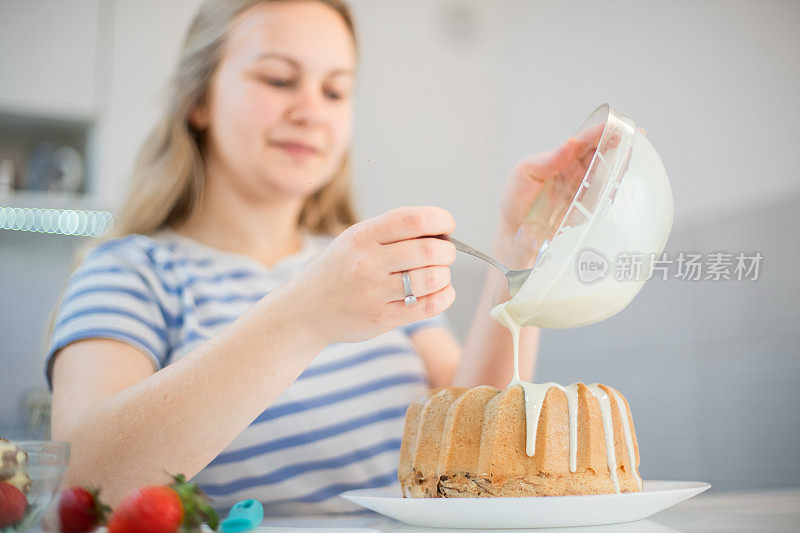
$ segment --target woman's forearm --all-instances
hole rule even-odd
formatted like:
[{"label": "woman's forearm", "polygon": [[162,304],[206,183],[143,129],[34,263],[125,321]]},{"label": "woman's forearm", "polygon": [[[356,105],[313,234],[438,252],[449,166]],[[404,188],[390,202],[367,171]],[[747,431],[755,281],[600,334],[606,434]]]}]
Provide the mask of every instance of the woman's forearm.
[{"label": "woman's forearm", "polygon": [[[465,344],[463,355],[452,384],[458,386],[471,387],[486,384],[503,389],[507,386],[513,375],[513,343],[510,331],[495,321],[490,315],[496,291],[502,291],[502,296],[499,301],[510,299],[505,276],[493,267],[488,267],[481,295]],[[539,329],[531,326],[521,328],[519,346],[519,369],[521,380],[532,380],[538,347]],[[502,233],[497,234],[492,255],[504,261],[512,257],[512,248],[513,237]]]},{"label": "woman's forearm", "polygon": [[68,439],[71,443],[71,462],[63,486],[81,484],[102,487],[104,498],[112,504],[138,485],[169,481],[169,474],[182,473],[191,478],[211,461],[293,382],[326,344],[303,321],[302,314],[286,295],[285,286],[274,291],[221,332],[185,356],[141,381],[99,402],[82,414],[69,431]]}]

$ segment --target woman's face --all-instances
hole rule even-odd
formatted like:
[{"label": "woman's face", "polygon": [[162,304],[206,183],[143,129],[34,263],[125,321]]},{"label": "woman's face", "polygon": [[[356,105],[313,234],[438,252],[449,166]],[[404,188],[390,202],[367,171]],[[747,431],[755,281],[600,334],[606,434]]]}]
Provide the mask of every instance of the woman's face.
[{"label": "woman's face", "polygon": [[341,16],[330,7],[314,1],[263,3],[241,15],[228,34],[219,66],[212,80],[207,101],[191,115],[195,125],[207,130],[207,154],[226,182],[244,197],[256,201],[266,197],[307,196],[326,184],[338,168],[350,142],[352,123],[352,96],[355,80],[356,56],[353,39]]}]

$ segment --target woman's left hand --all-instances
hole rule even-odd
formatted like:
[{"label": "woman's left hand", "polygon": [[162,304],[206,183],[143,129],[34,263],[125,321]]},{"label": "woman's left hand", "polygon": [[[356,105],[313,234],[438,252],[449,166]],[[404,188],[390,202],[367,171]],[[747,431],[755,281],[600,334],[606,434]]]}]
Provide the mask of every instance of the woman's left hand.
[{"label": "woman's left hand", "polygon": [[602,132],[602,124],[582,131],[577,137],[570,137],[566,142],[556,149],[525,158],[514,167],[507,181],[503,192],[498,230],[498,236],[509,240],[513,238],[522,223],[527,212],[548,181],[555,178],[561,174],[567,183],[574,183],[576,187],[582,180],[590,164]]}]

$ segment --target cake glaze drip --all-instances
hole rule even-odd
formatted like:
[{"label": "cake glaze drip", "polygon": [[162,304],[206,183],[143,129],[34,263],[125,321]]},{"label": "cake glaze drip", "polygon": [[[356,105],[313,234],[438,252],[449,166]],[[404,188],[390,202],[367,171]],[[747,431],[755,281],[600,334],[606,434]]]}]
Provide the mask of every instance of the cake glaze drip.
[{"label": "cake glaze drip", "polygon": [[623,401],[620,395],[617,391],[612,389],[618,408],[620,416],[622,420],[623,430],[626,441],[626,447],[628,454],[628,459],[631,466],[631,473],[636,480],[639,490],[641,491],[643,487],[642,480],[635,466],[636,463],[632,432],[629,419],[626,413],[622,410]]},{"label": "cake glaze drip", "polygon": [[[512,335],[514,358],[514,373],[507,390],[519,384],[524,392],[526,420],[526,454],[532,457],[535,453],[535,443],[542,406],[549,390],[554,387],[565,393],[568,405],[569,435],[569,467],[571,472],[575,473],[577,468],[578,415],[578,384],[574,383],[566,386],[553,382],[538,384],[521,380],[519,373],[519,335],[521,327],[508,312],[507,307],[502,304],[492,309],[491,316],[497,321],[508,328]],[[617,468],[611,406],[611,402],[607,393],[596,383],[585,385],[589,391],[599,402],[602,419],[607,462],[611,480],[616,493],[621,493],[617,473]],[[627,413],[623,409],[623,400],[617,392],[612,389],[618,413],[622,421],[625,445],[632,474],[636,480],[640,491],[642,487],[642,481],[636,470],[632,433]]]},{"label": "cake glaze drip", "polygon": [[606,392],[599,388],[597,384],[591,384],[587,387],[594,397],[598,399],[601,411],[603,426],[606,448],[606,456],[611,479],[615,489],[618,494],[620,491],[617,473],[615,446],[613,435],[613,428],[611,416],[611,408],[610,401]]}]

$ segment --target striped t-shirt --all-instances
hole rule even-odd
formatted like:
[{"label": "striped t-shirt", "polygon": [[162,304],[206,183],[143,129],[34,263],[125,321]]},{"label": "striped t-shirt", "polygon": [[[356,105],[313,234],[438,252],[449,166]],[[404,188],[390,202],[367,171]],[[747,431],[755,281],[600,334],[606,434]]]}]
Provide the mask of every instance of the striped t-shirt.
[{"label": "striped t-shirt", "polygon": [[[340,492],[356,488],[379,487],[395,483],[405,412],[410,402],[429,388],[426,370],[409,337],[421,327],[451,326],[443,314],[395,329],[365,342],[331,344],[316,357],[292,385],[202,471],[194,477],[222,513],[241,499],[254,498],[262,501],[269,516],[356,512],[359,508],[336,495]],[[249,257],[215,249],[167,229],[151,236],[133,235],[103,243],[92,250],[71,277],[61,302],[47,356],[46,374],[49,382],[53,354],[71,342],[89,338],[113,338],[140,348],[158,369],[172,363],[224,328],[259,299],[299,273],[303,266],[334,238],[305,233],[302,250],[269,267]]]}]

